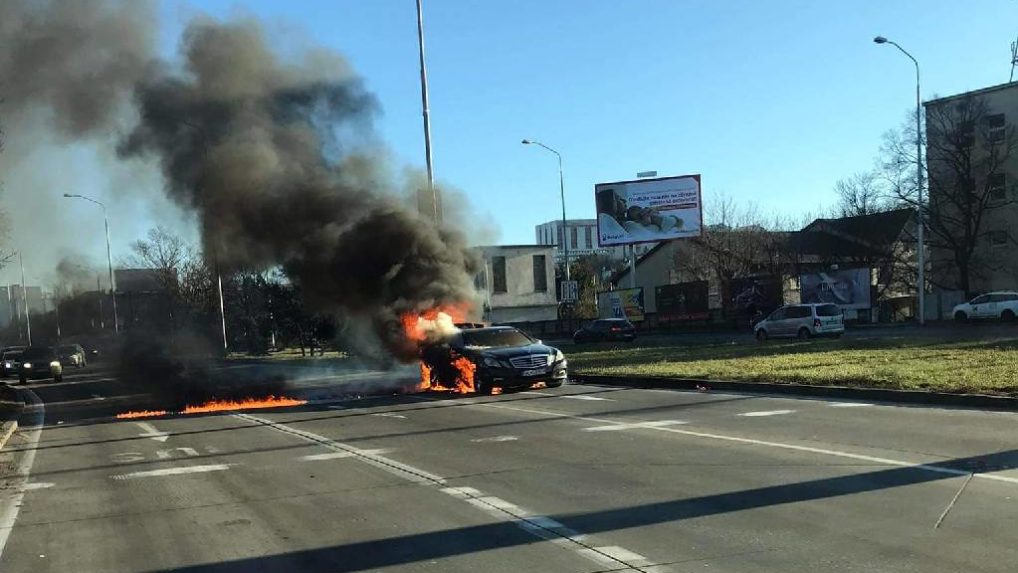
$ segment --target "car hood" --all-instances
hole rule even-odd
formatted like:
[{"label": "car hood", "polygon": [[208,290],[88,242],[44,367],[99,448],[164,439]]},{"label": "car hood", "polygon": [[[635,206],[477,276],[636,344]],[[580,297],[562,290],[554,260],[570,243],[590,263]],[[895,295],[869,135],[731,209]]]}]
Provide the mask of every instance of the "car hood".
[{"label": "car hood", "polygon": [[483,356],[488,356],[500,359],[508,359],[521,356],[526,356],[536,354],[555,354],[558,349],[541,344],[534,344],[530,345],[517,347],[466,347],[462,349],[463,353],[468,355]]}]

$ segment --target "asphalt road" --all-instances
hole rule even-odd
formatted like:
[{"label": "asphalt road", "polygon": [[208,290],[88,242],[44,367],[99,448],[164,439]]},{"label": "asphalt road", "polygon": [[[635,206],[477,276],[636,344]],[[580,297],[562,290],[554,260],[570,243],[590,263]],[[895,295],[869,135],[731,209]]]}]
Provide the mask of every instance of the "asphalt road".
[{"label": "asphalt road", "polygon": [[[0,455],[0,571],[233,573],[297,571],[543,571],[610,572],[1014,571],[1018,558],[1018,447],[1018,414],[767,397],[575,386],[490,397],[396,396],[320,402],[286,410],[119,421],[108,416],[133,404],[131,381],[117,382],[99,367],[67,375],[63,383],[37,382],[21,390],[32,405],[21,420],[23,426]],[[325,374],[304,381],[301,391],[337,396]],[[358,377],[348,372],[335,385]]]}]

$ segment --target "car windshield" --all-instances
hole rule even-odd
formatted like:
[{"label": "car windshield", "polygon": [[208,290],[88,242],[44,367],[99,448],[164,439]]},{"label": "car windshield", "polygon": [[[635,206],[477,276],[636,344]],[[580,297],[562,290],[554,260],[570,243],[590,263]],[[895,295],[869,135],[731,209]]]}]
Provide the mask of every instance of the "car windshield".
[{"label": "car windshield", "polygon": [[22,357],[25,360],[30,360],[50,358],[54,355],[52,347],[30,347],[23,352]]},{"label": "car windshield", "polygon": [[824,317],[838,316],[842,314],[840,307],[832,304],[827,305],[820,305],[816,307],[816,315]]},{"label": "car windshield", "polygon": [[20,351],[8,351],[2,354],[2,360],[15,360],[22,356],[23,352],[19,350]]},{"label": "car windshield", "polygon": [[535,340],[520,331],[513,329],[499,329],[497,330],[486,330],[466,331],[462,333],[462,338],[464,346],[477,348],[506,347],[519,347],[534,344]]}]

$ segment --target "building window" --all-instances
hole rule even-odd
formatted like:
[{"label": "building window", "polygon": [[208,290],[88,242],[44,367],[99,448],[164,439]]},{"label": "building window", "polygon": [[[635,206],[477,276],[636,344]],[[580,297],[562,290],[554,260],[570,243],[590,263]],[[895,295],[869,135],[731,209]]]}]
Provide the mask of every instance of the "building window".
[{"label": "building window", "polygon": [[1006,200],[1006,196],[1005,175],[1002,173],[996,173],[988,176],[987,183],[989,198],[990,202],[1002,202]]},{"label": "building window", "polygon": [[999,230],[995,231],[991,231],[989,234],[990,243],[992,247],[997,247],[1006,246],[1008,242],[1008,234],[1006,230]]},{"label": "building window", "polygon": [[592,239],[592,227],[587,225],[584,229],[585,243],[587,248],[593,249],[594,245]]},{"label": "building window", "polygon": [[564,237],[564,232],[563,228],[559,226],[557,229],[557,238],[558,236],[557,245],[559,248],[563,248],[565,246]]},{"label": "building window", "polygon": [[578,230],[575,226],[570,229],[570,236],[571,248],[575,249],[578,248]]},{"label": "building window", "polygon": [[965,148],[972,147],[975,142],[975,125],[973,121],[964,121],[959,128],[959,142],[961,147]]},{"label": "building window", "polygon": [[1005,134],[1006,120],[1004,114],[987,115],[988,139],[991,142],[999,142],[1004,140]]},{"label": "building window", "polygon": [[548,286],[547,280],[546,261],[545,255],[533,255],[533,269],[534,291],[537,292],[547,292]]},{"label": "building window", "polygon": [[503,256],[494,256],[492,260],[493,288],[493,293],[507,293],[506,272],[506,258]]}]

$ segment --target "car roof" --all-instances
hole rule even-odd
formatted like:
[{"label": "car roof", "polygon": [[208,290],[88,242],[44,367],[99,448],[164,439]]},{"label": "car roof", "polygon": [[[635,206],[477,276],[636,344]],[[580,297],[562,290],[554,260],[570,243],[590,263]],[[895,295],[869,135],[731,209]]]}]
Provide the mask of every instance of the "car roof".
[{"label": "car roof", "polygon": [[979,295],[977,296],[992,295],[1018,295],[1018,292],[1014,291],[991,291],[993,292],[988,292],[983,295]]}]

